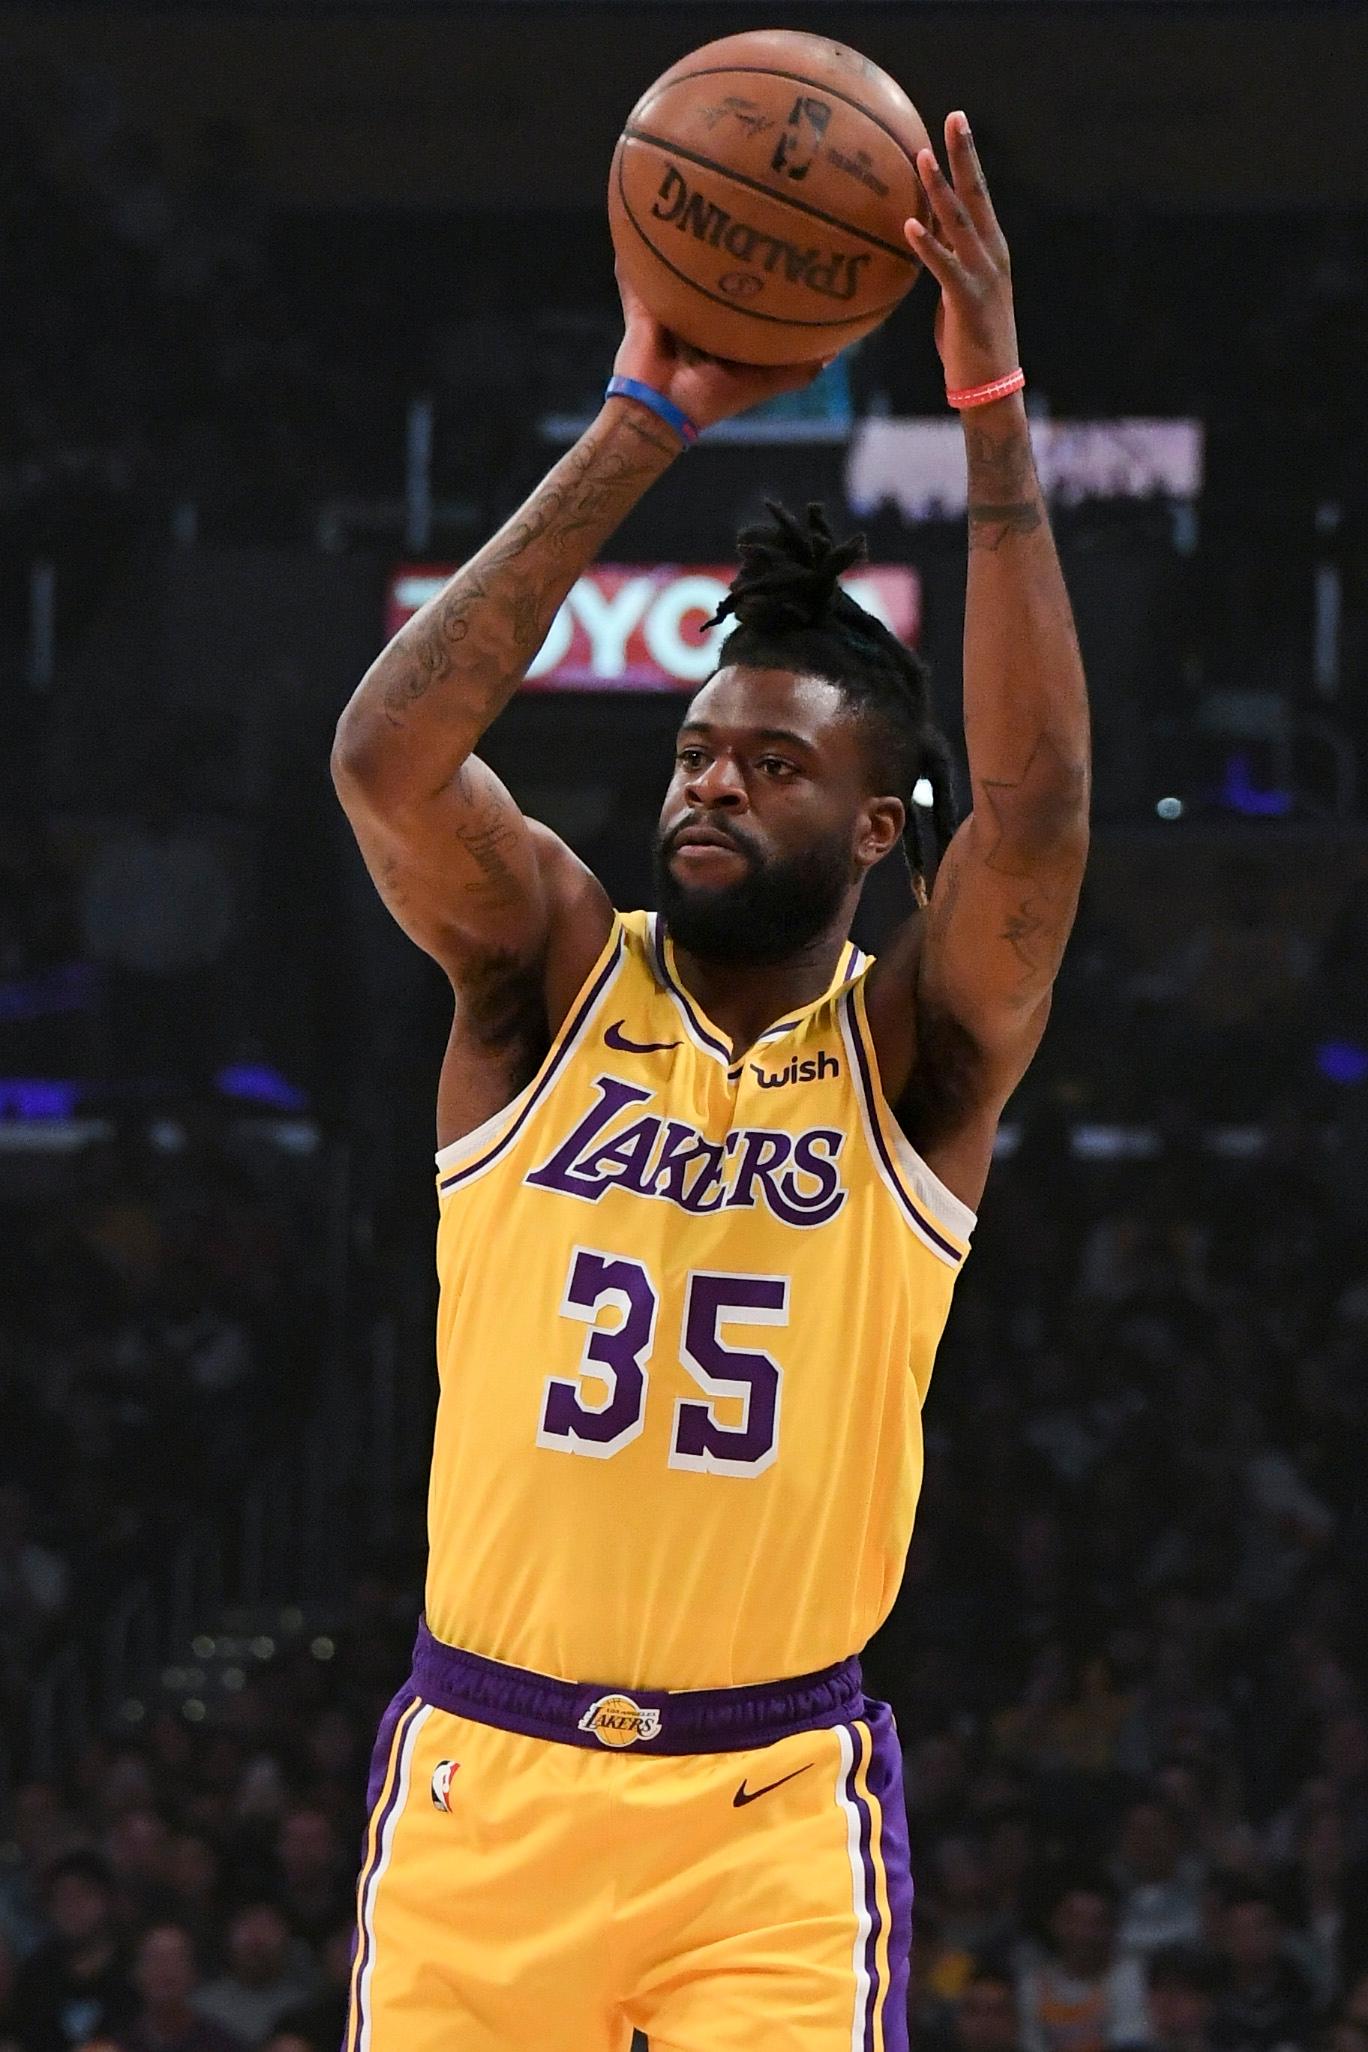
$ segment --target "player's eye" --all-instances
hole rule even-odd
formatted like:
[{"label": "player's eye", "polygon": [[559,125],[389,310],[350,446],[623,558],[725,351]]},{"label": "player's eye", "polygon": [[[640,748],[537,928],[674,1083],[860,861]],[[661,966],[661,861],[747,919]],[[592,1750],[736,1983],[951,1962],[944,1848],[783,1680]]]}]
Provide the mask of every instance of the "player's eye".
[{"label": "player's eye", "polygon": [[766,756],[758,759],[757,766],[770,776],[783,777],[792,773],[795,766],[780,757]]},{"label": "player's eye", "polygon": [[676,750],[676,762],[679,767],[686,770],[692,770],[700,768],[706,760],[705,751],[697,747],[684,747]]}]

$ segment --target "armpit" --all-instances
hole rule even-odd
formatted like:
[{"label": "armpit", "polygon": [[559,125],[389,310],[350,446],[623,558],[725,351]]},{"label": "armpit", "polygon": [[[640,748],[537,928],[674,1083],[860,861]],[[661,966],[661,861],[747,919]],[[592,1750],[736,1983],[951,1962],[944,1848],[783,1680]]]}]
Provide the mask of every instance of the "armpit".
[{"label": "armpit", "polygon": [[550,1046],[542,964],[527,965],[509,957],[487,959],[463,973],[456,997],[456,1031],[476,1055],[502,1056],[517,1073],[517,1088],[531,1078]]},{"label": "armpit", "polygon": [[919,1016],[916,1057],[908,1084],[892,1111],[910,1144],[922,1154],[959,1133],[982,1111],[985,1057],[980,1047],[962,1023],[943,1011]]}]

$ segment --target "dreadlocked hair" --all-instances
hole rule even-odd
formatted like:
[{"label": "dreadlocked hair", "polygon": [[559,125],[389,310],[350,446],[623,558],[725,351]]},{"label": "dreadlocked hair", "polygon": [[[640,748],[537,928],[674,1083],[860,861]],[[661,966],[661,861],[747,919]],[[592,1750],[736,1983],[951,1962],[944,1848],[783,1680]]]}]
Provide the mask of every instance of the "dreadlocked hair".
[{"label": "dreadlocked hair", "polygon": [[[869,729],[871,760],[884,787],[902,799],[907,815],[903,847],[916,893],[923,902],[932,873],[958,822],[950,749],[931,718],[928,666],[884,625],[840,587],[839,578],[867,555],[863,534],[836,543],[821,504],[808,504],[805,523],[780,503],[766,499],[770,522],[745,527],[738,536],[741,566],[709,626],[733,616],[735,623],[722,648],[724,662],[807,672],[837,685]],[[932,796],[929,838],[923,808],[913,801],[914,788],[923,778]]]}]

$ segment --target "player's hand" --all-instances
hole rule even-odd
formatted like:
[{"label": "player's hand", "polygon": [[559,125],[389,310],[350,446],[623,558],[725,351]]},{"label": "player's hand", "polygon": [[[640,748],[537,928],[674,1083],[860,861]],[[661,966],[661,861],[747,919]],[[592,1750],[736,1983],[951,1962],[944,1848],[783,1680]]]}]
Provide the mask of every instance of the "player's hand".
[{"label": "player's hand", "polygon": [[821,361],[797,366],[755,367],[708,356],[678,338],[653,317],[619,268],[617,280],[627,330],[614,362],[614,374],[636,379],[665,394],[700,429],[742,412],[770,398],[811,384],[826,365]]},{"label": "player's hand", "polygon": [[934,329],[949,391],[972,388],[995,380],[1013,371],[1019,362],[1007,244],[995,214],[965,114],[955,111],[945,123],[946,153],[951,175],[947,178],[930,147],[917,153],[917,170],[934,212],[930,228],[913,218],[905,224],[906,240],[942,289]]}]

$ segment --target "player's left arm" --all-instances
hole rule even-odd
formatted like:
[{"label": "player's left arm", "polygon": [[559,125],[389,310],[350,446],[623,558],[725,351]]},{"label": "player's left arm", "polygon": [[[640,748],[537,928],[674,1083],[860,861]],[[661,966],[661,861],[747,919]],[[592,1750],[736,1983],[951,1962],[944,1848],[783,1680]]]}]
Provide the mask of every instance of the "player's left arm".
[{"label": "player's left arm", "polygon": [[[969,553],[964,646],[964,713],[973,807],[943,857],[920,933],[879,963],[871,979],[870,1012],[887,1091],[914,1144],[953,1192],[977,1204],[1001,1111],[1037,1049],[1048,1014],[1051,990],[1075,914],[1088,848],[1089,726],[1085,681],[1071,609],[1032,456],[1026,413],[1019,393],[963,412],[968,478]],[[936,216],[931,229],[909,221],[908,239],[942,289],[935,330],[949,391],[983,386],[1014,370],[1018,360],[1008,255],[966,121],[957,113],[945,124],[949,179],[927,149],[917,163]]]}]

